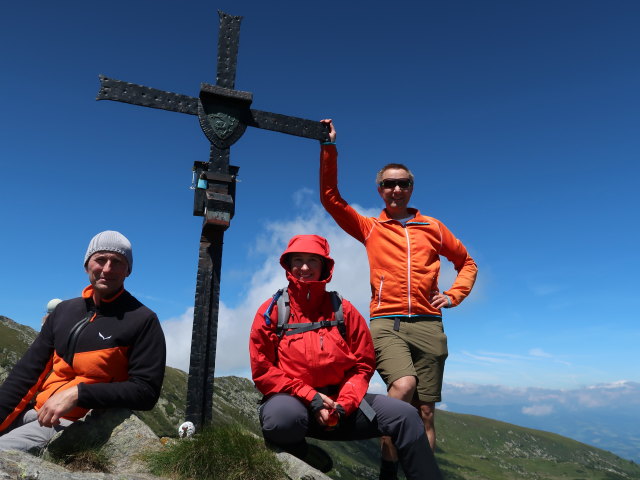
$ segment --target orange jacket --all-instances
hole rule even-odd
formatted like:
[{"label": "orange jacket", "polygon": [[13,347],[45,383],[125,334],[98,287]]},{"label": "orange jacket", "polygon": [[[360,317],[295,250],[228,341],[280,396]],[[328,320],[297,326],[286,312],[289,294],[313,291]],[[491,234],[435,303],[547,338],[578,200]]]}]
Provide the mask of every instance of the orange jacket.
[{"label": "orange jacket", "polygon": [[392,316],[405,316],[409,317],[424,316],[441,317],[441,311],[431,306],[429,299],[433,294],[440,292],[438,282],[441,255],[453,263],[458,275],[451,288],[443,292],[451,298],[451,306],[457,306],[470,292],[477,276],[477,266],[462,243],[438,219],[421,215],[418,210],[408,209],[415,217],[403,225],[399,221],[389,218],[384,209],[378,218],[361,216],[340,195],[337,184],[337,150],[334,144],[324,144],[321,148],[320,193],[323,206],[343,230],[365,245],[369,261],[371,294],[370,313],[371,319]]},{"label": "orange jacket", "polygon": [[0,431],[6,429],[27,406],[36,394],[36,411],[55,393],[74,386],[78,387],[78,405],[62,417],[74,421],[85,415],[89,409],[121,407],[139,410],[151,410],[160,394],[165,368],[165,341],[161,326],[154,312],[143,305],[124,289],[110,299],[96,306],[92,299],[93,288],[89,286],[83,292],[83,296],[60,303],[44,324],[40,333],[0,387]]}]

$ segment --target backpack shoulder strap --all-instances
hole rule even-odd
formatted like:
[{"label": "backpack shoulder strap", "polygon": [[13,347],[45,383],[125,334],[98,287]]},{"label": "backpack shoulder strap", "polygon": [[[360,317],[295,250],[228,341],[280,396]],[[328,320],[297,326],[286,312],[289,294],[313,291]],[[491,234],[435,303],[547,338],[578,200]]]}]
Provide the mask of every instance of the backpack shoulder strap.
[{"label": "backpack shoulder strap", "polygon": [[290,303],[287,288],[284,288],[279,290],[281,293],[277,299],[278,315],[278,321],[276,331],[277,335],[280,337],[282,336],[283,330],[290,316]]},{"label": "backpack shoulder strap", "polygon": [[266,325],[269,326],[271,325],[271,314],[275,305],[277,304],[280,305],[280,299],[284,292],[287,297],[287,307],[288,305],[288,295],[285,287],[284,289],[280,289],[273,295],[269,305],[268,306],[263,315]]},{"label": "backpack shoulder strap", "polygon": [[343,305],[343,300],[341,296],[338,292],[334,291],[329,292],[330,295],[336,322],[337,322],[337,326],[343,338],[346,340],[347,336],[346,332],[346,328],[344,320]]}]

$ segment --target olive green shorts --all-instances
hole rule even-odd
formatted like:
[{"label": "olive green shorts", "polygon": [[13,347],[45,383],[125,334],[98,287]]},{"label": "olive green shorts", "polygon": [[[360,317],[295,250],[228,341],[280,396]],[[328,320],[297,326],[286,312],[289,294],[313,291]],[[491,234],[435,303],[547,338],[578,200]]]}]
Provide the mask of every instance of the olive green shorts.
[{"label": "olive green shorts", "polygon": [[441,319],[437,318],[403,319],[399,323],[399,331],[393,330],[395,317],[373,319],[370,323],[370,328],[373,339],[376,354],[377,370],[388,387],[394,382],[400,378],[407,376],[414,376],[417,380],[417,394],[421,402],[440,402],[445,362],[448,355],[447,344],[447,338],[444,332]]}]

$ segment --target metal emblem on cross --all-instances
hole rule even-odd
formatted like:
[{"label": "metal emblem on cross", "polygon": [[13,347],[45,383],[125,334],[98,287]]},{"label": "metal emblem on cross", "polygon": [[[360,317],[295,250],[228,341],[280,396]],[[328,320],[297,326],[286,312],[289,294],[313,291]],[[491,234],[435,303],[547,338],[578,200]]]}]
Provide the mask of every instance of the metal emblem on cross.
[{"label": "metal emblem on cross", "polygon": [[200,243],[187,396],[186,420],[194,423],[198,429],[211,422],[219,305],[219,299],[223,236],[234,214],[236,175],[240,167],[229,165],[230,148],[243,134],[248,126],[324,141],[328,140],[328,127],[319,122],[251,109],[252,93],[234,90],[241,17],[219,12],[219,30],[216,85],[202,83],[198,98],[187,96],[99,76],[101,87],[96,99],[116,101],[198,116],[200,126],[211,145],[209,162],[194,162],[195,178],[202,180],[195,190],[193,214],[204,217]]}]

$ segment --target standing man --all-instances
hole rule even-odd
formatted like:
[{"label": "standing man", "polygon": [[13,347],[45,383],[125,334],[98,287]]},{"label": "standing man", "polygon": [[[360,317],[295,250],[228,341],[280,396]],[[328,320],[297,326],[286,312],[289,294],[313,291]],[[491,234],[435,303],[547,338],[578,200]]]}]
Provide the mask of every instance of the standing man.
[{"label": "standing man", "polygon": [[91,408],[127,408],[137,410],[151,410],[159,398],[164,375],[166,350],[164,336],[157,316],[124,289],[124,282],[131,272],[133,261],[132,249],[129,240],[117,231],[104,231],[92,238],[84,258],[84,266],[90,282],[80,297],[59,303],[42,327],[41,332],[0,387],[0,450],[38,450],[45,447],[54,434],[84,416]]},{"label": "standing man", "polygon": [[[445,360],[447,356],[447,340],[443,330],[441,309],[458,306],[470,292],[476,279],[477,267],[462,243],[437,219],[422,215],[418,210],[408,207],[414,184],[413,174],[403,164],[388,164],[379,171],[376,178],[379,193],[385,203],[385,208],[377,218],[360,216],[341,196],[337,184],[337,150],[335,145],[336,131],[331,120],[323,120],[330,128],[330,142],[322,143],[320,169],[320,192],[322,204],[342,229],[365,245],[369,261],[371,290],[370,325],[376,353],[377,369],[388,387],[388,395],[412,403],[420,412],[431,447],[435,449],[436,436],[434,426],[435,402],[441,401],[441,390]],[[452,262],[458,273],[455,281],[449,289],[441,291],[438,285],[441,255]]]}]

